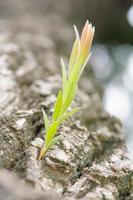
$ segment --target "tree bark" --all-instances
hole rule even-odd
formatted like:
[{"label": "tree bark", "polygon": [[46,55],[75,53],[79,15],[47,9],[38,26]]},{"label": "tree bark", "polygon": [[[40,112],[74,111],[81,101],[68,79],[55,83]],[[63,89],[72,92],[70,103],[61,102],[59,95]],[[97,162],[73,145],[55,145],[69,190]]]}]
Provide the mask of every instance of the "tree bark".
[{"label": "tree bark", "polygon": [[[7,33],[3,32],[0,45],[0,89],[1,93],[0,98],[0,161],[0,200],[35,199],[64,199],[73,200],[78,198],[83,199],[106,199],[110,200],[117,199],[133,199],[133,187],[132,179],[133,169],[125,144],[122,127],[120,120],[110,115],[104,111],[102,104],[101,91],[92,73],[90,73],[89,78],[84,77],[81,81],[79,90],[73,106],[78,105],[83,107],[82,111],[74,118],[69,119],[60,126],[58,133],[61,137],[60,141],[52,149],[48,151],[45,158],[41,161],[37,159],[39,150],[43,143],[45,134],[45,130],[41,112],[41,106],[51,116],[56,94],[61,82],[59,74],[60,69],[57,61],[61,50],[66,43],[70,40],[64,36],[61,40],[59,36],[67,30],[71,38],[71,32],[66,24],[59,20],[55,20],[55,27],[58,27],[58,34],[53,34],[52,24],[46,22],[43,24],[44,28],[37,24],[30,26],[33,20],[26,22],[25,20],[25,25],[21,27],[19,19],[15,24],[7,23],[6,28]],[[61,31],[59,27],[65,27]],[[53,38],[57,37],[55,43]],[[46,29],[50,26],[52,28]]]}]

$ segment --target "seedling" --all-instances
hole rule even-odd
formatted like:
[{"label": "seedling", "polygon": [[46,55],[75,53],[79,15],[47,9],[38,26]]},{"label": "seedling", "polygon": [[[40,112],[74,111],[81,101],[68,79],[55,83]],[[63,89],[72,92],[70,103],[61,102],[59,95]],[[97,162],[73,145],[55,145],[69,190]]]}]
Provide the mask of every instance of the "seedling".
[{"label": "seedling", "polygon": [[42,110],[45,126],[46,131],[45,140],[44,144],[41,150],[40,149],[39,160],[40,160],[44,157],[46,153],[53,145],[57,143],[57,142],[60,138],[60,136],[56,136],[57,131],[61,123],[68,118],[77,112],[80,109],[77,107],[70,110],[72,111],[68,111],[68,109],[71,105],[75,97],[77,90],[78,86],[78,82],[83,71],[89,59],[90,55],[90,50],[95,30],[95,28],[87,21],[82,31],[81,37],[80,39],[78,31],[75,25],[74,28],[76,36],[76,37],[72,50],[70,57],[68,69],[67,70],[64,62],[62,58],[61,57],[62,77],[62,87],[59,91],[57,97],[54,107],[53,115],[51,120],[49,120],[48,116],[44,110]]}]

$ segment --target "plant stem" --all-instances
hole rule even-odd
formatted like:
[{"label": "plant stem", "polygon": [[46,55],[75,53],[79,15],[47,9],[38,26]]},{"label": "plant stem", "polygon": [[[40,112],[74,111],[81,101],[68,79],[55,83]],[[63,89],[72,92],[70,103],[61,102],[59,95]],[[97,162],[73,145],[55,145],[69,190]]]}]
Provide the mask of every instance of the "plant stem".
[{"label": "plant stem", "polygon": [[38,160],[42,160],[43,159],[45,155],[47,150],[46,151],[45,145],[46,144],[44,144],[40,151],[39,155]]}]

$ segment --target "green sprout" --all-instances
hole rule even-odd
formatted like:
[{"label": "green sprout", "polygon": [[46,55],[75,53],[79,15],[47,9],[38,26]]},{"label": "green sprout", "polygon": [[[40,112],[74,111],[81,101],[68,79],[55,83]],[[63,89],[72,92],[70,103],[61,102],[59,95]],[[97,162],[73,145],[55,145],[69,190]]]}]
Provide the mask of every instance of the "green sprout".
[{"label": "green sprout", "polygon": [[49,120],[47,115],[45,111],[42,109],[46,132],[44,145],[43,146],[40,151],[39,158],[40,161],[44,157],[46,153],[53,145],[57,143],[57,142],[60,138],[60,136],[56,136],[57,131],[61,123],[68,118],[74,114],[79,110],[79,107],[74,108],[69,111],[68,110],[68,109],[71,105],[75,97],[77,90],[78,86],[78,82],[83,71],[89,59],[90,55],[90,50],[95,30],[95,28],[87,21],[82,31],[81,37],[80,39],[78,31],[75,25],[74,28],[76,36],[76,37],[72,50],[70,57],[68,69],[67,71],[64,61],[61,57],[62,75],[62,87],[59,91],[57,97],[54,107],[53,115],[51,120]]}]

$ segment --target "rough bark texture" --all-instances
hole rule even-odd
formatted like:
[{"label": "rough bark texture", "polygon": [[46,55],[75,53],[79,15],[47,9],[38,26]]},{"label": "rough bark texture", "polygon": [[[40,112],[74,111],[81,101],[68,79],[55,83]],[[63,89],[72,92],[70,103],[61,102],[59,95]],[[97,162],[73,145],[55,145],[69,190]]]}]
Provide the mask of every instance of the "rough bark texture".
[{"label": "rough bark texture", "polygon": [[[45,132],[41,111],[41,106],[45,109],[49,116],[51,116],[57,90],[61,86],[59,72],[60,68],[58,63],[59,53],[69,41],[69,36],[71,39],[71,33],[67,25],[63,25],[62,21],[57,19],[52,23],[57,24],[53,27],[49,20],[49,24],[43,22],[43,28],[36,24],[29,26],[32,22],[27,20],[24,27],[19,25],[21,20],[14,24],[8,23],[2,30],[0,37],[0,111],[0,165],[1,169],[0,174],[0,200],[24,200],[59,199],[59,198],[71,200],[79,198],[85,200],[106,199],[110,200],[117,199],[133,199],[133,170],[131,161],[128,158],[128,153],[125,146],[121,122],[116,118],[110,115],[104,111],[102,105],[101,92],[92,73],[86,77],[82,78],[79,91],[75,101],[72,105],[82,105],[83,109],[76,117],[65,122],[60,127],[57,133],[61,135],[61,140],[50,150],[42,161],[38,161],[37,158],[39,149],[43,143]],[[63,27],[55,32],[56,27]],[[17,174],[18,178],[14,175],[14,171]]]}]

